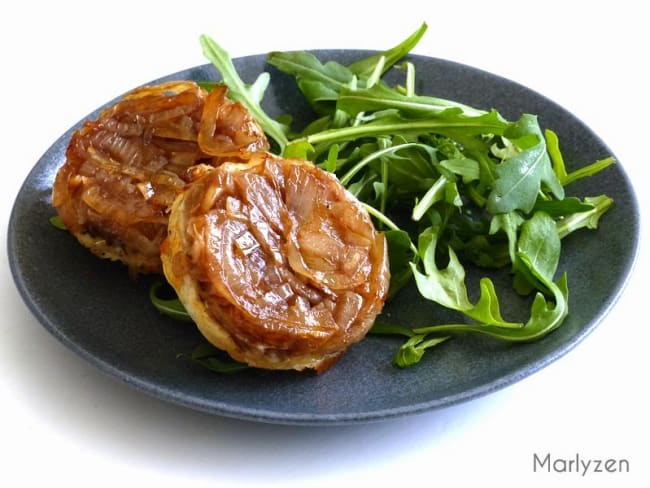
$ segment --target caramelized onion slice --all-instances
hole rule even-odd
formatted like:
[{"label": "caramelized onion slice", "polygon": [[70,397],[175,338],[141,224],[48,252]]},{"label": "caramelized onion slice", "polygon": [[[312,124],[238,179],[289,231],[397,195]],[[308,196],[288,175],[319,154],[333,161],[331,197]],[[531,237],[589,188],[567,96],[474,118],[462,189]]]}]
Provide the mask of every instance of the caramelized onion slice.
[{"label": "caramelized onion slice", "polygon": [[198,136],[198,142],[202,151],[213,156],[237,156],[251,152],[264,151],[269,149],[268,143],[260,126],[242,104],[230,101],[226,97],[227,89],[226,85],[216,85],[208,95]]},{"label": "caramelized onion slice", "polygon": [[[218,147],[205,152],[198,141],[203,124],[208,125],[214,139],[223,138],[241,143],[237,148],[239,157],[245,159],[244,149],[266,148],[268,144],[264,135],[242,106],[225,98],[225,92],[212,96],[192,81],[173,81],[136,89],[102,112],[96,120],[88,121],[73,134],[66,152],[66,163],[58,170],[53,187],[52,201],[64,224],[83,245],[99,256],[121,261],[128,265],[132,273],[162,273],[159,247],[166,234],[169,214],[173,201],[191,179],[190,168],[200,164],[217,165]],[[234,145],[221,148],[232,152]]]},{"label": "caramelized onion slice", "polygon": [[356,199],[342,187],[334,176],[305,161],[283,159],[264,153],[255,153],[247,163],[227,163],[206,172],[176,199],[171,213],[168,236],[162,247],[162,259],[165,275],[206,338],[238,360],[257,367],[273,369],[326,369],[352,344],[362,339],[383,307],[389,283],[388,263],[385,237],[375,230],[369,216]]}]

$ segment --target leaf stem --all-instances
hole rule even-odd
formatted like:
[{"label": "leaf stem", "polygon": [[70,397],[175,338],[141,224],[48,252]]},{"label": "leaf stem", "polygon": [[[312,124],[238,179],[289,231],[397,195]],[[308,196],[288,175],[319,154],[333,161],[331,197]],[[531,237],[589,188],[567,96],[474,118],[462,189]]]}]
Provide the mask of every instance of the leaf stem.
[{"label": "leaf stem", "polygon": [[566,176],[562,181],[563,185],[567,185],[573,182],[582,178],[591,176],[601,171],[611,165],[615,163],[615,158],[611,157],[607,157],[607,158],[596,161],[595,162],[569,173]]},{"label": "leaf stem", "polygon": [[431,206],[442,198],[441,195],[444,191],[448,179],[442,174],[434,183],[424,195],[420,201],[413,207],[412,215],[412,219],[416,221],[420,220]]},{"label": "leaf stem", "polygon": [[421,144],[415,143],[407,143],[389,147],[388,147],[372,153],[364,158],[356,164],[344,175],[340,179],[341,185],[347,186],[354,177],[360,171],[371,162],[386,155],[394,153],[404,148],[421,146]]},{"label": "leaf stem", "polygon": [[[361,204],[371,216],[375,217],[379,221],[388,228],[392,230],[402,230],[395,223],[384,214],[370,205],[360,201]],[[409,246],[414,255],[418,256],[418,249],[409,238]]]},{"label": "leaf stem", "polygon": [[368,79],[366,83],[366,88],[370,88],[378,82],[383,72],[386,61],[386,56],[381,56],[378,61],[372,73]]},{"label": "leaf stem", "polygon": [[386,122],[325,130],[303,138],[312,145],[317,144],[339,142],[357,139],[363,137],[386,135],[399,135],[411,133],[436,133],[444,135],[455,130],[481,129],[481,132],[498,133],[503,131],[503,125],[499,123],[489,124],[484,121],[473,121],[471,117],[465,120],[450,121],[446,120],[407,120],[395,122]]},{"label": "leaf stem", "polygon": [[580,228],[585,227],[595,228],[597,220],[601,216],[610,208],[613,203],[613,199],[609,197],[602,195],[603,196],[586,199],[585,200],[594,205],[593,209],[583,212],[575,213],[558,221],[556,225],[557,231],[560,238],[564,238],[572,232]]}]

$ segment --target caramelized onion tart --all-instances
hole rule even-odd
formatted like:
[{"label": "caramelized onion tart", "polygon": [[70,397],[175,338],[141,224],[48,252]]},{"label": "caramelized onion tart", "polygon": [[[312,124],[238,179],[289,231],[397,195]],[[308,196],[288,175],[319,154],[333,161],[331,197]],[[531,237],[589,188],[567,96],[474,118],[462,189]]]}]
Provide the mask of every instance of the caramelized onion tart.
[{"label": "caramelized onion tart", "polygon": [[332,175],[305,161],[280,158],[266,153],[255,153],[247,163],[227,163],[208,170],[179,195],[172,208],[167,237],[162,246],[162,261],[165,275],[204,336],[217,347],[228,352],[235,359],[258,368],[303,370],[307,368],[323,371],[334,363],[350,346],[364,337],[383,307],[390,280],[385,236],[376,231],[366,210]]},{"label": "caramelized onion tart", "polygon": [[89,121],[73,134],[66,152],[66,163],[58,170],[53,187],[52,202],[65,226],[85,246],[98,256],[123,261],[133,273],[163,272],[160,261],[160,245],[166,235],[168,218],[172,203],[189,180],[187,169],[198,163],[216,164],[224,157],[244,159],[249,152],[268,149],[268,143],[261,128],[243,106],[226,99],[226,86],[217,86],[209,94],[193,82],[182,81],[142,87],[128,94],[115,104],[103,111],[96,120]]}]

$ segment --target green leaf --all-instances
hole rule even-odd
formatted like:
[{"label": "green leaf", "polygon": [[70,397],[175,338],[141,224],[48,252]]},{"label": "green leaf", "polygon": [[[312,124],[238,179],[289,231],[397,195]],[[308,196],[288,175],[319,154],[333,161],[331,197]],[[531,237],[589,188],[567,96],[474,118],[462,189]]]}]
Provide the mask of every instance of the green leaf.
[{"label": "green leaf", "polygon": [[411,279],[412,271],[409,263],[413,261],[415,257],[413,252],[411,239],[406,231],[400,230],[389,230],[384,232],[388,247],[390,273],[391,277],[389,290],[387,299],[391,300],[400,289]]},{"label": "green leaf", "polygon": [[[365,196],[369,193],[372,188],[374,183],[378,178],[377,174],[366,172],[358,179],[346,186],[346,189],[354,196],[364,203],[370,200]],[[366,203],[369,208],[374,209],[371,205]],[[377,209],[377,213],[383,216]]]},{"label": "green leaf", "polygon": [[526,255],[529,262],[526,268],[535,271],[534,276],[544,276],[543,282],[552,282],[559,260],[561,249],[561,243],[558,235],[555,221],[547,214],[543,212],[536,212],[533,217],[522,224],[520,236],[517,245],[517,256]]},{"label": "green leaf", "polygon": [[294,158],[298,159],[311,160],[315,154],[315,150],[311,144],[304,140],[291,141],[287,146],[286,146],[282,155],[285,158]]},{"label": "green leaf", "polygon": [[514,264],[516,260],[516,246],[518,238],[518,232],[520,227],[524,221],[523,217],[516,211],[495,215],[491,220],[489,234],[495,234],[500,230],[506,234],[508,241],[508,249],[511,263]]},{"label": "green leaf", "polygon": [[428,27],[426,23],[422,23],[416,31],[397,45],[387,50],[355,62],[348,66],[348,69],[359,77],[370,76],[381,58],[385,57],[384,67],[381,74],[386,72],[391,67],[410,52],[417,44],[426,31]]},{"label": "green leaf", "polygon": [[432,225],[420,234],[418,245],[420,258],[424,268],[424,273],[419,271],[415,263],[410,263],[418,290],[423,297],[433,301],[447,308],[461,312],[467,316],[481,323],[509,328],[514,327],[520,327],[519,323],[505,321],[500,314],[498,300],[492,282],[487,278],[481,279],[481,294],[478,302],[475,306],[469,300],[465,282],[465,270],[453,249],[448,248],[448,263],[446,268],[440,270],[436,263],[436,244],[442,229],[440,218],[434,213],[432,219]]},{"label": "green leaf", "polygon": [[[334,143],[328,150],[328,155],[326,160],[322,166],[325,170],[332,173],[336,171],[338,166],[337,161],[338,161],[339,145]],[[309,158],[304,158],[307,159]]]},{"label": "green leaf", "polygon": [[455,159],[447,159],[440,161],[439,165],[454,174],[460,176],[465,184],[478,180],[480,176],[480,168],[478,162],[469,158],[459,158]]},{"label": "green leaf", "polygon": [[453,180],[448,182],[445,186],[445,202],[458,208],[462,207],[463,203],[456,181]]},{"label": "green leaf", "polygon": [[[533,217],[522,224],[520,237],[517,243],[517,249],[513,269],[515,274],[513,284],[515,291],[524,296],[530,294],[535,288],[547,294],[551,290],[545,286],[543,282],[552,282],[558,263],[561,249],[561,245],[555,221],[549,216],[542,212],[536,212]],[[533,274],[529,266],[523,266],[519,257],[522,253],[526,255],[528,259],[538,272]],[[545,280],[541,281],[536,277],[540,274],[545,275]]]},{"label": "green leaf", "polygon": [[[431,334],[476,333],[484,334],[494,338],[510,342],[528,342],[539,340],[562,324],[568,313],[568,292],[566,273],[556,282],[545,283],[553,293],[553,301],[547,301],[542,293],[538,293],[535,297],[532,306],[529,320],[522,327],[502,327],[490,325],[456,324],[444,324],[412,329],[415,335],[425,335]],[[522,255],[522,262],[529,264],[526,257]]]},{"label": "green leaf", "polygon": [[441,229],[440,225],[438,224],[427,228],[419,235],[418,244],[419,255],[424,268],[424,273],[420,272],[415,263],[410,263],[419,292],[425,298],[433,301],[443,306],[454,310],[465,311],[471,309],[472,305],[468,298],[467,291],[464,283],[465,271],[453,250],[449,247],[449,262],[445,269],[438,269],[436,262],[436,245]]},{"label": "green leaf", "polygon": [[608,157],[603,159],[598,160],[591,164],[580,168],[568,174],[566,178],[563,182],[564,185],[567,185],[573,182],[586,177],[590,177],[600,172],[611,165],[615,164],[616,160],[612,157]]},{"label": "green leaf", "polygon": [[305,51],[279,52],[276,51],[269,53],[267,62],[281,71],[302,80],[318,81],[325,87],[337,92],[342,88],[351,83],[354,78],[354,74],[346,67],[337,62],[331,61],[323,63],[313,54]]},{"label": "green leaf", "polygon": [[508,253],[508,245],[501,237],[491,238],[491,236],[483,234],[469,236],[466,240],[462,240],[459,235],[455,234],[450,241],[450,245],[461,257],[465,261],[472,263],[481,268],[490,268],[499,269],[504,267],[511,263],[512,261]]},{"label": "green leaf", "polygon": [[504,134],[511,140],[523,137],[530,133],[538,136],[538,143],[523,150],[514,156],[507,159],[496,167],[496,173],[497,177],[493,189],[488,197],[487,208],[492,214],[505,213],[518,209],[527,213],[532,211],[543,183],[547,186],[556,198],[562,199],[564,195],[564,190],[553,169],[546,149],[546,145],[537,121],[536,116],[525,114]]},{"label": "green leaf", "polygon": [[297,137],[304,137],[308,135],[318,133],[331,128],[334,126],[332,114],[328,114],[315,119],[307,124],[302,131]]},{"label": "green leaf", "polygon": [[338,91],[331,87],[324,84],[320,81],[298,78],[297,83],[298,87],[305,97],[316,114],[321,115],[328,115],[333,113],[337,108],[337,101],[339,97]]},{"label": "green leaf", "polygon": [[577,212],[557,222],[557,233],[561,239],[570,233],[582,228],[597,229],[599,220],[606,211],[610,208],[613,203],[613,199],[605,195],[593,197],[586,197],[584,201],[586,205],[590,205],[592,209],[581,212]]},{"label": "green leaf", "polygon": [[481,292],[479,301],[474,306],[470,313],[465,312],[469,316],[487,325],[494,325],[505,328],[520,328],[522,323],[516,322],[508,322],[501,316],[499,302],[493,282],[488,278],[483,277],[480,281],[480,288]]},{"label": "green leaf", "polygon": [[405,342],[399,349],[394,359],[394,364],[400,368],[404,368],[412,366],[420,361],[427,349],[435,346],[451,338],[448,336],[437,337],[426,339],[424,335],[414,335]]},{"label": "green leaf", "polygon": [[180,301],[177,297],[169,299],[163,298],[158,294],[166,287],[167,294],[173,294],[173,292],[160,281],[156,281],[150,286],[149,295],[150,300],[156,309],[161,313],[177,320],[191,322],[193,320]]},{"label": "green leaf", "polygon": [[450,100],[428,96],[411,96],[400,93],[382,82],[376,84],[369,88],[361,89],[342,88],[337,103],[338,108],[353,116],[361,112],[394,109],[399,110],[402,115],[414,118],[424,118],[438,115],[448,110],[452,109],[465,116],[478,116],[483,115],[487,112]]},{"label": "green leaf", "polygon": [[241,363],[234,360],[223,351],[206,341],[198,345],[191,354],[179,353],[176,358],[185,358],[213,372],[224,374],[233,374],[250,368],[247,364]]},{"label": "green leaf", "polygon": [[356,87],[356,77],[349,69],[337,62],[331,61],[323,63],[313,54],[305,51],[295,51],[291,52],[271,52],[267,58],[267,62],[281,71],[295,77],[298,86],[307,101],[318,114],[331,114],[334,110],[339,92],[347,86]]},{"label": "green leaf", "polygon": [[559,145],[559,139],[556,133],[550,129],[546,129],[544,133],[549,155],[551,159],[553,168],[559,181],[564,185],[568,177],[563,157]]},{"label": "green leaf", "polygon": [[445,324],[413,329],[413,332],[417,335],[425,336],[429,334],[444,334],[464,332],[472,332],[485,334],[498,339],[513,342],[528,342],[540,339],[561,325],[568,314],[568,289],[566,272],[564,273],[556,283],[549,279],[547,265],[541,262],[538,257],[529,255],[528,251],[535,251],[534,246],[533,249],[519,251],[517,257],[522,266],[526,268],[528,273],[533,276],[546,288],[550,291],[553,297],[553,301],[547,301],[543,294],[539,293],[535,296],[528,321],[522,327],[507,327],[495,325]]},{"label": "green leaf", "polygon": [[451,182],[442,174],[431,186],[427,192],[422,197],[413,208],[411,216],[412,220],[419,221],[434,204],[445,199],[445,192],[447,185]]},{"label": "green leaf", "polygon": [[593,209],[593,205],[582,202],[578,197],[568,197],[561,200],[548,200],[538,199],[533,209],[534,212],[540,211],[544,212],[554,218],[566,217],[567,216],[576,213],[586,212]]},{"label": "green leaf", "polygon": [[[391,147],[400,149],[393,151],[387,151],[382,154],[380,160],[385,162],[388,184],[394,189],[396,194],[413,194],[417,195],[427,190],[439,175],[436,169],[437,155],[435,149],[426,144],[422,144],[414,142],[408,142],[404,137],[394,136]],[[382,168],[377,162],[378,159],[374,158],[368,162],[370,170],[381,174]]]},{"label": "green leaf", "polygon": [[59,215],[56,215],[49,218],[49,223],[54,227],[60,230],[68,231],[66,230],[68,230]]},{"label": "green leaf", "polygon": [[[509,339],[515,341],[524,341],[528,342],[540,339],[561,325],[568,314],[568,291],[567,276],[565,272],[556,283],[550,282],[545,283],[546,287],[550,289],[553,294],[554,302],[547,301],[541,293],[536,294],[531,310],[531,314],[530,318],[519,334],[513,334]],[[525,257],[521,256],[522,261],[529,265]]]},{"label": "green leaf", "polygon": [[282,124],[268,116],[261,107],[260,103],[270,78],[268,73],[262,73],[252,85],[248,85],[240,78],[228,53],[212,39],[206,35],[200,35],[200,42],[205,56],[215,67],[222,77],[224,82],[228,87],[227,95],[230,99],[242,103],[260,124],[266,134],[275,140],[279,147],[281,155],[288,142],[287,136],[288,128]]},{"label": "green leaf", "polygon": [[[435,158],[435,156],[432,149],[426,145],[415,143],[404,143],[380,149],[366,156],[345,173],[340,179],[341,184],[347,186],[359,172],[376,160],[378,160],[383,157],[392,155],[409,148],[418,148],[428,153],[430,158]],[[394,170],[391,166],[391,171],[399,170],[399,166],[394,166]],[[393,161],[397,161],[394,158]]]},{"label": "green leaf", "polygon": [[407,119],[399,115],[393,114],[387,115],[362,125],[331,129],[305,136],[304,139],[313,144],[319,144],[351,141],[366,137],[427,134],[428,133],[438,134],[460,139],[467,144],[472,137],[484,134],[502,134],[509,125],[495,112],[475,117],[467,117],[452,109],[444,112],[435,117],[416,119]]},{"label": "green leaf", "polygon": [[570,173],[567,173],[564,160],[559,145],[559,139],[557,135],[554,131],[547,129],[544,133],[546,138],[546,142],[551,160],[552,160],[553,168],[561,184],[565,186],[573,182],[583,178],[592,176],[600,172],[609,166],[615,163],[614,157],[609,157],[596,161],[589,165],[580,168]]}]

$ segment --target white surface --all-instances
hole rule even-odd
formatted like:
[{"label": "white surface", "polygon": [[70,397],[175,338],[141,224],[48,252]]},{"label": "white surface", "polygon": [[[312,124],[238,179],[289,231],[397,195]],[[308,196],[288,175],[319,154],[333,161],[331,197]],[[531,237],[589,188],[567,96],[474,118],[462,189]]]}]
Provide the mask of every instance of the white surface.
[{"label": "white surface", "polygon": [[[32,2],[23,0],[1,8],[0,27],[2,115],[0,119],[3,176],[0,182],[0,300],[2,315],[0,322],[0,483],[14,479],[14,487],[64,481],[68,486],[111,486],[128,481],[129,486],[175,486],[186,480],[194,486],[343,486],[387,482],[401,486],[465,486],[486,481],[488,486],[648,486],[650,475],[648,464],[648,327],[645,275],[648,271],[648,242],[643,242],[635,271],[622,298],[598,329],[568,355],[520,383],[486,397],[451,408],[385,422],[346,427],[314,428],[265,425],[219,418],[162,403],[101,374],[58,343],[32,317],[18,295],[9,272],[6,256],[7,223],[14,197],[32,166],[62,132],[102,103],[135,86],[168,73],[205,62],[196,37],[205,31],[236,56],[283,49],[322,48],[385,48],[393,45],[426,20],[431,28],[414,52],[463,62],[508,77],[538,91],[572,111],[605,140],[635,183],[641,208],[647,208],[647,88],[647,26],[637,2],[584,2],[585,8],[567,2],[457,2],[261,2],[153,2],[146,7],[137,2]],[[561,456],[628,458],[629,474],[534,473],[532,467],[533,453]],[[606,273],[608,263],[593,263]]]}]

